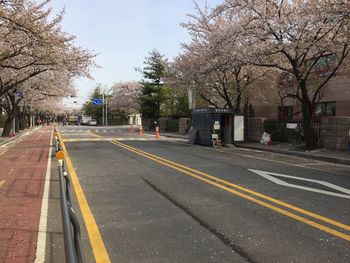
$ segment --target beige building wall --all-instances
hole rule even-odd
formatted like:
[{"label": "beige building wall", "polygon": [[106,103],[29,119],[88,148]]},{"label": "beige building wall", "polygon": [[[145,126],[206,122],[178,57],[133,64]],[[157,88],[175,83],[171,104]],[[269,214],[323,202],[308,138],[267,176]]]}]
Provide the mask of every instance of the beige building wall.
[{"label": "beige building wall", "polygon": [[[330,80],[326,87],[323,95],[320,102],[335,102],[336,106],[336,116],[350,116],[350,75],[339,75]],[[280,99],[276,87],[270,87],[254,94],[250,94],[249,101],[254,107],[256,117],[262,117],[274,119],[278,118],[278,109],[281,105]],[[294,106],[294,113],[301,111],[301,107],[300,103],[296,100],[289,99],[284,102],[284,106]]]}]

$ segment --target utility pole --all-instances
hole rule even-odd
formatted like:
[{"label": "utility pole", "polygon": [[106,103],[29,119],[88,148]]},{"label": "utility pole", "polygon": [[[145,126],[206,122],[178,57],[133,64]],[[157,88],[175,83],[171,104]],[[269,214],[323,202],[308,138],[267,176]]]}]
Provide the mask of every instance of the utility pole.
[{"label": "utility pole", "polygon": [[105,121],[105,125],[108,126],[108,114],[107,101],[107,97],[106,99],[106,103],[105,106],[106,104],[105,114],[106,118]]},{"label": "utility pole", "polygon": [[104,111],[104,99],[105,101],[104,96],[104,90],[102,96],[103,97],[102,100],[102,126],[105,126],[105,119],[103,118],[105,118],[104,114],[105,116]]}]

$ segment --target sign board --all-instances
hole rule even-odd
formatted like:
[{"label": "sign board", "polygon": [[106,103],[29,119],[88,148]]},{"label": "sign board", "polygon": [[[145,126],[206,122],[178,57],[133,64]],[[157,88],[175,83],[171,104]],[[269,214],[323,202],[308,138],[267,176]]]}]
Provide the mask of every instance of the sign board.
[{"label": "sign board", "polygon": [[96,98],[92,100],[92,105],[98,106],[103,105],[103,100],[99,98]]},{"label": "sign board", "polygon": [[235,142],[240,141],[244,141],[244,117],[241,115],[238,115],[234,116],[234,140]]},{"label": "sign board", "polygon": [[16,95],[17,98],[22,98],[23,96],[23,92],[21,91],[16,91],[15,95]]},{"label": "sign board", "polygon": [[195,109],[196,93],[196,89],[192,87],[192,89],[191,87],[188,91],[188,98],[189,108],[190,110]]},{"label": "sign board", "polygon": [[212,139],[214,139],[218,140],[218,134],[212,134]]},{"label": "sign board", "polygon": [[215,120],[213,129],[216,130],[220,130],[220,122],[218,121],[216,121]]},{"label": "sign board", "polygon": [[298,125],[297,123],[287,123],[286,126],[287,129],[297,129]]}]

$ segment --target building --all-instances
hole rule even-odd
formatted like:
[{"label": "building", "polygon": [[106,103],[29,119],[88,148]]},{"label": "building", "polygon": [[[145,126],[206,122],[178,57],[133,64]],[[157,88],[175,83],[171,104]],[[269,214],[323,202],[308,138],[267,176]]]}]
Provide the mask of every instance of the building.
[{"label": "building", "polygon": [[[265,117],[271,119],[279,119],[290,120],[297,117],[301,118],[301,105],[298,100],[289,98],[284,98],[279,91],[278,85],[285,85],[283,89],[287,86],[293,86],[292,81],[280,81],[275,84],[275,88],[268,88],[257,96],[251,96],[249,101],[253,106],[256,117]],[[327,83],[323,93],[315,110],[315,115],[320,117],[329,116],[350,116],[350,74],[343,71],[336,75]]]}]

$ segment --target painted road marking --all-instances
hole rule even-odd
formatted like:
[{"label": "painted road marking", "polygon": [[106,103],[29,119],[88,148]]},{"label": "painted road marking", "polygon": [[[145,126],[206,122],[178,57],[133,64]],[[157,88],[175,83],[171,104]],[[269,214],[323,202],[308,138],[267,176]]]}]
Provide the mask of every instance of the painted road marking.
[{"label": "painted road marking", "polygon": [[[347,176],[350,174],[346,173],[334,171],[331,171],[323,169],[312,167],[305,166],[305,164],[301,165],[302,164],[296,164],[280,161],[275,160],[261,157],[251,155],[247,155],[233,152],[219,150],[212,148],[206,148],[209,150],[216,151],[224,153],[228,153],[234,155],[240,156],[242,157],[260,160],[276,163],[281,164],[297,167],[305,169],[307,169],[325,172],[329,173],[330,172],[334,174],[347,175]],[[332,163],[328,163],[328,165],[343,167],[349,167],[348,165],[336,164]],[[304,159],[301,157],[297,157],[302,159]]]},{"label": "painted road marking", "polygon": [[6,180],[2,180],[1,182],[0,180],[0,188],[3,186]]},{"label": "painted road marking", "polygon": [[61,142],[62,147],[65,154],[65,158],[67,166],[75,192],[79,205],[86,227],[93,252],[95,259],[96,263],[104,262],[102,263],[107,263],[111,262],[97,225],[84,193],[74,169],[70,158],[65,145],[63,141],[60,133],[57,134]]},{"label": "painted road marking", "polygon": [[90,142],[99,141],[113,141],[111,140],[120,141],[156,141],[156,138],[131,138],[133,137],[127,138],[122,137],[120,138],[116,137],[110,138],[112,137],[95,137],[93,138],[71,138],[63,139],[63,142],[87,142],[92,141]]},{"label": "painted road marking", "polygon": [[[48,156],[48,160],[46,174],[45,179],[43,196],[40,215],[39,228],[37,243],[36,256],[35,263],[45,262],[46,239],[47,235],[47,228],[48,210],[49,192],[51,176],[51,165],[52,147],[50,147]],[[51,145],[53,136],[53,131],[51,131],[50,141],[50,145]]]},{"label": "painted road marking", "polygon": [[[350,199],[350,190],[336,185],[325,181],[318,180],[300,177],[291,176],[287,175],[269,172],[262,171],[258,170],[248,169],[248,170],[265,178],[279,185],[308,191],[315,192],[327,195]],[[346,194],[342,194],[334,192],[323,190],[322,190],[315,188],[302,186],[286,182],[275,177],[277,177],[288,178],[303,181],[311,182],[326,186],[327,187],[344,193]]]},{"label": "painted road marking", "polygon": [[236,195],[270,209],[274,211],[299,221],[328,233],[346,240],[350,242],[350,235],[346,234],[334,229],[293,213],[270,204],[251,196],[232,189],[235,188],[256,196],[270,201],[306,215],[333,225],[348,231],[350,230],[350,226],[300,208],[271,197],[262,194],[241,186],[229,182],[191,168],[143,151],[116,141],[111,141],[113,144],[159,163],[207,183],[215,186]]}]

